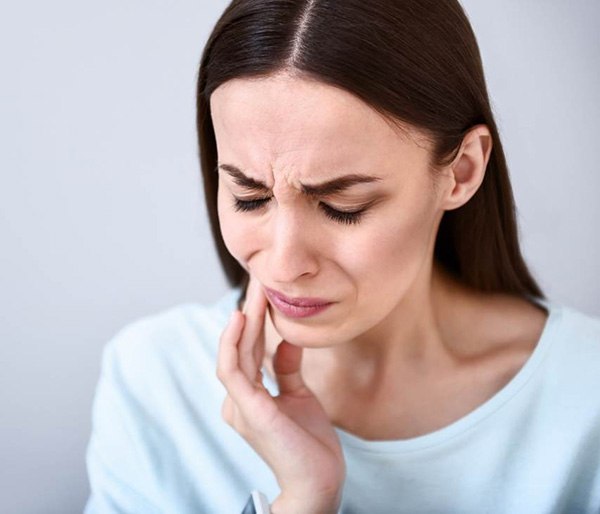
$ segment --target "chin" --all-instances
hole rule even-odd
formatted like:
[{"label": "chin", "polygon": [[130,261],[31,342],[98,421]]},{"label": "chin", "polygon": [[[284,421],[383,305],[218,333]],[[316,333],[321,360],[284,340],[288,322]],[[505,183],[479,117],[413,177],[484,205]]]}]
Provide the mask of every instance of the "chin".
[{"label": "chin", "polygon": [[280,314],[276,314],[273,319],[273,325],[280,336],[289,343],[304,348],[324,348],[334,346],[340,343],[340,331],[328,324],[316,325],[303,324],[301,320],[296,320],[284,317]]}]

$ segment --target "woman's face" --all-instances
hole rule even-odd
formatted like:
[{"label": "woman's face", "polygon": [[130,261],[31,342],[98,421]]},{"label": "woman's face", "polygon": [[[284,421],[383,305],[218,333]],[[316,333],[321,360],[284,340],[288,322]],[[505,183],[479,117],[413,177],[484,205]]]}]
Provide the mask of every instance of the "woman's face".
[{"label": "woman's face", "polygon": [[[219,172],[218,211],[223,238],[229,251],[246,270],[265,287],[292,298],[315,297],[331,303],[326,309],[308,316],[297,317],[281,311],[271,299],[271,317],[279,334],[292,343],[308,347],[322,347],[357,338],[384,326],[403,302],[411,302],[423,279],[424,265],[430,267],[435,237],[442,212],[439,195],[433,185],[428,146],[413,132],[411,138],[403,135],[366,104],[347,92],[318,82],[284,76],[275,76],[265,79],[236,79],[223,84],[211,96],[211,109],[218,150]],[[319,191],[317,186],[344,177],[351,178],[328,191]]]}]

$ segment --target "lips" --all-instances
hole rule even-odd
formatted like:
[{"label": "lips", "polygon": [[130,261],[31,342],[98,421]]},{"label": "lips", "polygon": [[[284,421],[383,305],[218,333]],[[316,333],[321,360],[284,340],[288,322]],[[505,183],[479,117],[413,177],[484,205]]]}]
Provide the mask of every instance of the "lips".
[{"label": "lips", "polygon": [[277,298],[283,302],[288,303],[297,307],[317,307],[321,305],[326,305],[332,303],[326,300],[319,298],[292,298],[272,289],[265,287],[265,290],[269,296],[273,296]]},{"label": "lips", "polygon": [[321,298],[309,297],[298,297],[292,298],[272,289],[265,288],[265,292],[272,306],[285,316],[291,319],[303,319],[315,316],[330,308],[333,303]]}]

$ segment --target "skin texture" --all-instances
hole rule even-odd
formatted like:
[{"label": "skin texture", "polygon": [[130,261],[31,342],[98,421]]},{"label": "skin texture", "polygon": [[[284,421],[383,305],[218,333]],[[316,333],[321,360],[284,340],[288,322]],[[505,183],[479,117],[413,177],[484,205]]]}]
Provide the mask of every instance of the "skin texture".
[{"label": "skin texture", "polygon": [[[282,486],[282,496],[272,505],[277,512],[300,512],[298,498],[326,483],[317,496],[319,504],[313,512],[334,512],[344,472],[333,424],[369,439],[414,437],[443,426],[463,416],[498,391],[519,370],[538,340],[546,318],[542,311],[521,299],[472,291],[443,272],[433,261],[434,240],[444,211],[458,208],[469,200],[481,184],[493,144],[487,127],[479,125],[469,131],[453,164],[433,172],[430,165],[430,144],[424,134],[406,125],[402,131],[348,92],[311,80],[282,74],[263,79],[236,79],[222,85],[212,94],[211,109],[220,164],[234,165],[269,189],[260,193],[241,186],[224,169],[219,169],[218,211],[224,241],[231,254],[250,273],[252,296],[248,295],[248,313],[226,329],[220,345],[230,348],[228,364],[218,372],[229,393],[222,413],[270,465]],[[334,304],[317,316],[299,319],[289,318],[268,304],[261,289],[266,286],[290,297],[319,297]],[[355,185],[343,192],[323,197],[306,196],[301,185],[313,185],[348,174],[377,176],[376,182]],[[262,365],[278,381],[290,379],[283,397],[273,398],[263,389],[259,372]],[[354,211],[365,208],[359,223],[341,223],[326,216],[327,208]],[[281,438],[279,448],[294,447],[309,460],[295,461],[275,446],[264,446],[275,430]],[[257,428],[256,412],[244,405],[252,399],[255,391],[270,422]],[[254,211],[236,212],[234,200],[270,199]],[[308,485],[300,477],[315,477]]]}]

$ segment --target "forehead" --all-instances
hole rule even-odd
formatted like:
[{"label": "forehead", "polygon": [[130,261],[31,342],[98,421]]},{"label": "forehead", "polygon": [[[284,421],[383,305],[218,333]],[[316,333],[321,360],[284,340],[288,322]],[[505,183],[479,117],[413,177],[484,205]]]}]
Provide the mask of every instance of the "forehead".
[{"label": "forehead", "polygon": [[258,79],[234,79],[220,86],[211,96],[211,110],[220,161],[236,164],[263,176],[265,170],[291,170],[303,177],[315,172],[324,176],[335,175],[336,170],[369,171],[384,158],[390,159],[402,155],[406,162],[423,157],[423,147],[415,144],[414,131],[402,132],[366,103],[346,91],[317,81],[284,75]]}]

